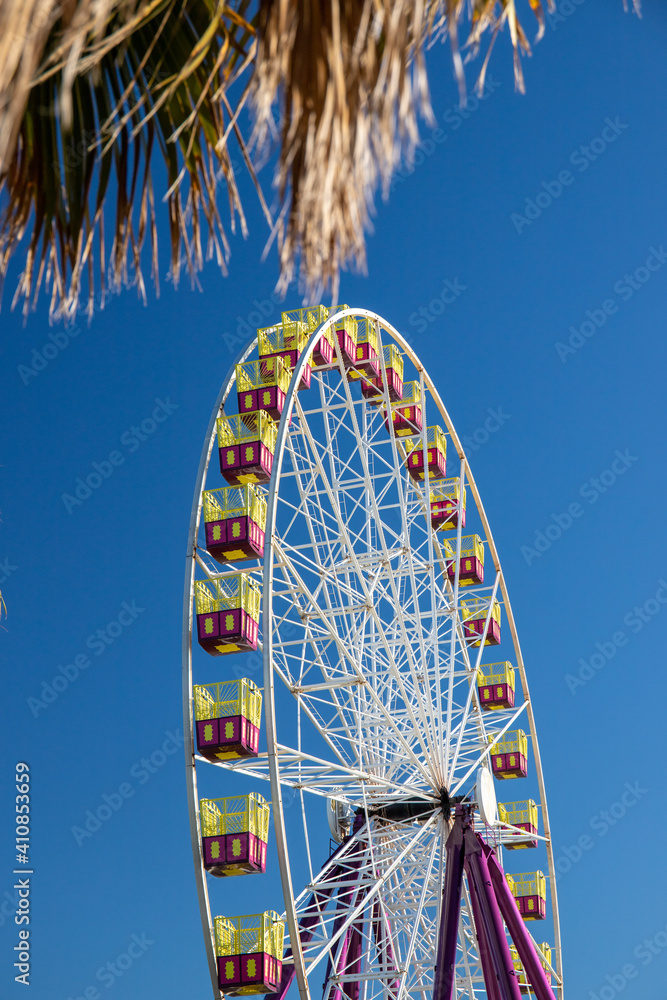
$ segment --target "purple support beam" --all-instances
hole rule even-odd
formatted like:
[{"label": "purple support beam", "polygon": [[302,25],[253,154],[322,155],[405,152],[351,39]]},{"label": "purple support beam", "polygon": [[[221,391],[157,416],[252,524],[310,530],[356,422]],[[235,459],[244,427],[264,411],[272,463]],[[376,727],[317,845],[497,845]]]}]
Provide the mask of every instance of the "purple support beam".
[{"label": "purple support beam", "polygon": [[452,1000],[455,977],[456,954],[464,862],[464,821],[464,809],[460,804],[457,808],[455,821],[446,843],[446,861],[445,884],[443,890],[443,900],[438,937],[438,943],[433,992],[433,1000]]},{"label": "purple support beam", "polygon": [[471,893],[476,895],[482,923],[489,948],[494,974],[498,987],[501,1000],[521,1000],[521,994],[510,953],[500,912],[492,886],[489,870],[482,848],[482,844],[470,827],[465,832],[465,866]]},{"label": "purple support beam", "polygon": [[488,867],[493,888],[498,905],[509,930],[529,982],[538,1000],[554,1000],[554,994],[532,940],[517,907],[515,900],[507,883],[504,872],[491,848],[479,838]]},{"label": "purple support beam", "polygon": [[479,951],[480,959],[488,1000],[502,1000],[494,970],[488,941],[486,937],[479,901],[471,887],[470,894],[470,899]]}]

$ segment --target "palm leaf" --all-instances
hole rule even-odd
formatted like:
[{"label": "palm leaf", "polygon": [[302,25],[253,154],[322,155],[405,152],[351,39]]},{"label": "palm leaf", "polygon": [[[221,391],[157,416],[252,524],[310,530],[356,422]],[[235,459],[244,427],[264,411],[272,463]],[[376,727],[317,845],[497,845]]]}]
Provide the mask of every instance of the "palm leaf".
[{"label": "palm leaf", "polygon": [[[227,188],[230,231],[247,229],[228,145],[233,134],[272,229],[267,248],[277,239],[281,269],[279,287],[284,290],[297,275],[306,298],[317,298],[326,287],[336,296],[341,269],[365,270],[365,238],[379,185],[387,198],[393,170],[418,142],[417,118],[432,119],[423,50],[448,35],[462,100],[466,93],[465,66],[489,39],[476,86],[482,87],[492,48],[506,26],[512,48],[517,89],[524,90],[520,56],[531,50],[516,7],[520,4],[536,17],[539,39],[555,0],[258,0],[147,0],[0,0],[0,196],[5,204],[0,219],[0,283],[13,256],[23,255],[24,264],[14,298],[28,313],[44,284],[49,289],[51,317],[73,318],[87,289],[88,314],[107,293],[132,283],[146,300],[141,251],[149,240],[152,278],[159,288],[159,262],[153,178],[161,161],[165,172],[172,281],[178,283],[184,268],[193,284],[206,259],[213,256],[224,272],[229,258],[229,239],[216,202],[220,182]],[[273,224],[254,171],[276,151],[276,220]],[[246,145],[240,122],[247,103],[254,117],[250,141]]]}]

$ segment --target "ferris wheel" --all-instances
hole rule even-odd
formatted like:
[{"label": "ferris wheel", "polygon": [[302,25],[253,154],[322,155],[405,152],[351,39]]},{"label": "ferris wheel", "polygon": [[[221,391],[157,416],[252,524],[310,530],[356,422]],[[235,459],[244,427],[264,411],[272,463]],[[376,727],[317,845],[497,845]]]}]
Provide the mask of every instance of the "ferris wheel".
[{"label": "ferris wheel", "polygon": [[[493,537],[467,458],[440,395],[414,350],[388,322],[367,309],[317,306],[283,313],[281,323],[257,332],[232,366],[213,408],[198,470],[187,551],[183,640],[183,697],[190,826],[203,931],[214,997],[268,993],[276,1000],[298,995],[306,1000],[516,1000],[524,995],[563,1000],[563,981],[555,869],[536,729],[518,636]],[[242,883],[226,876],[264,873],[271,811],[283,899],[268,899],[260,914],[239,914]],[[198,774],[215,767],[219,798],[199,798]],[[263,675],[249,676],[261,655]]]}]

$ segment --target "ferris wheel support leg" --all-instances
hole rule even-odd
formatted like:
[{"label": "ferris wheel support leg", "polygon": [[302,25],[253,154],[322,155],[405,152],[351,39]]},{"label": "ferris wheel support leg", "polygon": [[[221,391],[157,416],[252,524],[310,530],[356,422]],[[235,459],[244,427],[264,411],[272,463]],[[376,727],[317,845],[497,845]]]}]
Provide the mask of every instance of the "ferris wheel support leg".
[{"label": "ferris wheel support leg", "polygon": [[463,809],[459,804],[455,821],[446,843],[446,853],[447,859],[441,921],[440,921],[433,993],[433,1000],[451,1000],[454,988],[459,916],[461,902],[464,861],[464,846]]},{"label": "ferris wheel support leg", "polygon": [[[481,921],[478,931],[483,927],[492,967],[492,980],[497,986],[499,1000],[521,1000],[521,995],[510,952],[499,907],[493,889],[488,866],[480,841],[469,827],[465,832],[465,867],[472,897],[477,899],[479,917]],[[486,982],[487,990],[490,984]]]},{"label": "ferris wheel support leg", "polygon": [[501,912],[515,945],[522,964],[537,1000],[554,1000],[554,995],[543,968],[508,885],[503,871],[490,847],[482,842],[482,849],[486,858],[494,892]]},{"label": "ferris wheel support leg", "polygon": [[502,1000],[491,957],[490,946],[486,936],[478,898],[471,888],[469,894],[474,926],[478,945],[480,961],[488,1000]]}]

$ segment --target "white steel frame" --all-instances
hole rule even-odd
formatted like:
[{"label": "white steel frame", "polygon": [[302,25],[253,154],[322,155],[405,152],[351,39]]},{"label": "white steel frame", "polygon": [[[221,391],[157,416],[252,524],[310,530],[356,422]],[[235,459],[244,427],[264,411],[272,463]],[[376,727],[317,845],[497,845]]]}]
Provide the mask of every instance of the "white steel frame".
[{"label": "white steel frame", "polygon": [[[489,723],[497,739],[516,725],[528,730],[539,791],[553,921],[553,970],[557,1000],[563,999],[560,935],[553,852],[537,736],[524,665],[508,594],[488,521],[460,441],[434,384],[409,344],[389,323],[371,311],[356,308],[337,312],[374,327],[380,339],[379,355],[384,376],[383,345],[394,342],[416,370],[422,394],[422,445],[426,454],[427,427],[442,420],[449,437],[449,477],[454,450],[460,462],[461,504],[464,484],[477,512],[486,549],[486,577],[483,586],[459,588],[462,519],[456,532],[455,580],[449,581],[439,536],[430,526],[429,475],[419,487],[406,475],[402,441],[383,426],[383,409],[354,398],[337,346],[333,372],[313,371],[311,391],[299,395],[297,388],[316,341],[335,322],[332,317],[313,334],[293,373],[280,423],[268,496],[264,566],[245,563],[220,571],[196,544],[201,514],[201,495],[215,441],[215,422],[236,382],[234,365],[225,380],[211,416],[198,471],[188,539],[183,618],[183,693],[186,769],[192,843],[201,915],[214,997],[220,998],[207,884],[201,858],[192,705],[193,592],[196,564],[210,579],[242,570],[263,578],[262,621],[266,752],[257,758],[214,764],[269,783],[288,935],[300,998],[310,1000],[309,976],[329,960],[328,992],[336,985],[344,992],[349,976],[335,974],[335,945],[349,925],[365,915],[361,1000],[430,998],[444,867],[444,842],[450,828],[437,804],[444,785],[452,796],[472,793],[477,769],[487,761],[491,748],[486,731]],[[504,628],[510,631],[523,700],[515,709],[484,713],[479,706],[476,679],[495,598],[502,602]],[[321,831],[311,818],[330,796],[364,811],[365,823],[320,872]],[[467,890],[464,886],[457,964],[456,998],[486,998]],[[463,640],[459,598],[482,596],[489,607],[480,648],[471,647]],[[422,800],[434,810],[426,822],[381,820],[372,810],[403,799]],[[341,909],[320,902],[316,930],[303,948],[297,931],[318,886],[331,901],[346,895],[350,901],[341,923]],[[294,890],[289,848],[291,839],[299,852],[302,846],[309,868],[308,886]],[[393,953],[372,939],[370,914],[378,913],[391,929]],[[285,821],[283,790],[298,790],[301,830]],[[491,833],[501,843],[517,836],[515,828],[506,826]],[[253,338],[234,362],[244,362],[257,344]],[[277,703],[285,742],[278,742]],[[400,406],[385,394],[384,411]]]}]

